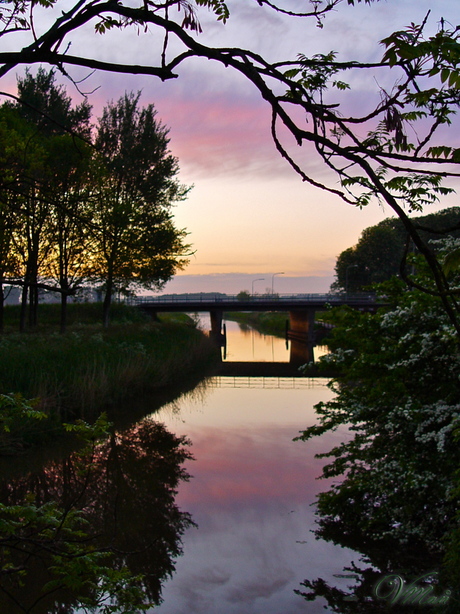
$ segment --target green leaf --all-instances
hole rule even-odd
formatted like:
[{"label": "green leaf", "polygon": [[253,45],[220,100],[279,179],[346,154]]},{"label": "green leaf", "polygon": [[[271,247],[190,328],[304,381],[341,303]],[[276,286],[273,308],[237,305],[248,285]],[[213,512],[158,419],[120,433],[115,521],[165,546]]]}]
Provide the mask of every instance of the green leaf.
[{"label": "green leaf", "polygon": [[434,158],[441,158],[439,157],[443,156],[446,158],[448,158],[452,151],[452,147],[442,146],[436,146],[432,147],[427,150],[427,154],[428,156],[432,156]]},{"label": "green leaf", "polygon": [[300,73],[300,69],[296,68],[292,69],[290,69],[285,72],[284,75],[286,77],[290,79],[291,79],[295,77]]},{"label": "green leaf", "polygon": [[333,81],[333,86],[337,87],[340,90],[345,90],[350,89],[349,83],[348,85],[347,83],[340,81],[335,81],[334,83]]},{"label": "green leaf", "polygon": [[447,255],[444,260],[443,267],[444,274],[447,275],[460,269],[460,247]]},{"label": "green leaf", "polygon": [[441,81],[444,83],[449,79],[451,72],[449,69],[445,68],[444,67],[441,71]]}]

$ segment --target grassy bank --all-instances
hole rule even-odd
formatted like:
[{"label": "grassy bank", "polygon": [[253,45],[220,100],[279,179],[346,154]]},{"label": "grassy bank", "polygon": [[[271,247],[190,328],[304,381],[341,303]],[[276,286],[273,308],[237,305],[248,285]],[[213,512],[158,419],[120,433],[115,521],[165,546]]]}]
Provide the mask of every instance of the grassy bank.
[{"label": "grassy bank", "polygon": [[107,406],[142,393],[172,385],[187,376],[205,369],[212,362],[215,351],[208,338],[195,328],[188,316],[172,316],[161,322],[152,322],[135,310],[119,306],[111,327],[104,330],[91,316],[100,313],[94,305],[79,306],[79,314],[74,310],[72,323],[65,335],[55,332],[53,310],[50,304],[46,319],[41,311],[41,325],[37,331],[22,334],[9,332],[0,336],[0,393],[20,392],[26,398],[40,398],[39,407],[49,414],[56,414],[66,420],[76,417],[90,419]]},{"label": "grassy bank", "polygon": [[[103,312],[102,303],[70,303],[67,307],[67,321],[69,329],[76,325],[96,325],[102,322],[102,314]],[[150,321],[150,317],[134,306],[128,305],[121,303],[113,303],[111,307],[111,320],[112,324],[128,324],[146,322]],[[38,330],[47,330],[52,329],[59,330],[60,322],[60,306],[57,304],[40,304],[38,311]],[[13,332],[18,329],[20,317],[20,305],[9,306],[5,306],[4,319],[4,323],[6,332]],[[192,320],[184,314],[166,314],[165,319],[169,321],[171,319],[185,322],[191,322]]]},{"label": "grassy bank", "polygon": [[276,336],[284,338],[286,330],[286,321],[289,320],[289,315],[284,312],[231,312],[225,314],[226,319],[238,322],[238,323],[250,326],[262,333]]}]

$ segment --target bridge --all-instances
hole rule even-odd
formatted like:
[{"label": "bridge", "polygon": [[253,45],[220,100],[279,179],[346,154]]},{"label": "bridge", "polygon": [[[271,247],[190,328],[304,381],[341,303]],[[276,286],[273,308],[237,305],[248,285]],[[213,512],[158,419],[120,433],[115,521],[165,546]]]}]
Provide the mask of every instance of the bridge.
[{"label": "bridge", "polygon": [[373,312],[383,304],[376,301],[375,294],[297,294],[238,295],[207,294],[175,295],[167,295],[155,297],[137,297],[135,302],[140,309],[155,317],[162,312],[210,312],[211,328],[210,334],[220,346],[225,344],[225,330],[222,334],[223,313],[227,312],[244,311],[248,312],[255,311],[276,311],[289,313],[289,323],[286,333],[291,342],[290,361],[291,365],[303,364],[312,360],[315,337],[314,325],[317,312],[326,310],[330,307],[346,305],[359,310]]}]

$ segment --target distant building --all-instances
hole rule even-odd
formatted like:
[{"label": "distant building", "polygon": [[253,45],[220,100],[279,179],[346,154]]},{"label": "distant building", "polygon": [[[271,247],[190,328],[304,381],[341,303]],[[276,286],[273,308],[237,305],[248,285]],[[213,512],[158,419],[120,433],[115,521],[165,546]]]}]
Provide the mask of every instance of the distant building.
[{"label": "distant building", "polygon": [[[78,290],[77,295],[71,295],[67,298],[69,303],[78,302],[78,303],[85,302],[102,302],[102,290],[91,287],[83,287]],[[3,289],[4,295],[4,305],[17,305],[21,302],[22,288],[23,287],[6,285]],[[60,303],[61,299],[61,294],[58,292],[47,291],[40,288],[39,293],[39,302],[43,304]]]},{"label": "distant building", "polygon": [[[80,287],[75,295],[69,295],[68,299],[68,303],[82,303],[102,302],[102,292],[98,289],[90,287]],[[40,290],[39,295],[39,303],[61,303],[61,293],[43,290]]]},{"label": "distant building", "polygon": [[20,301],[21,293],[22,289],[16,286],[4,286],[3,290],[4,296],[4,305],[18,305]]}]

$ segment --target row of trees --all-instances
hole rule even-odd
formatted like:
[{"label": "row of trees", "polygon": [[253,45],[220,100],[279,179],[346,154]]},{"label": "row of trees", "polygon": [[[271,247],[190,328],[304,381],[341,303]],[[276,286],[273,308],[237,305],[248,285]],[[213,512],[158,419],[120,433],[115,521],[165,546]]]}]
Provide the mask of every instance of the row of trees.
[{"label": "row of trees", "polygon": [[[83,0],[58,7],[59,0],[6,2],[0,11],[0,37],[7,43],[0,53],[0,77],[19,65],[44,62],[58,67],[65,75],[74,66],[125,73],[150,75],[164,80],[177,78],[182,67],[193,58],[207,59],[242,75],[258,92],[272,112],[271,131],[276,149],[301,179],[360,208],[374,200],[387,207],[400,218],[411,240],[430,266],[436,282],[435,289],[460,337],[460,311],[456,298],[434,253],[420,235],[408,214],[451,192],[459,176],[460,151],[454,139],[457,131],[447,128],[456,121],[455,114],[459,103],[460,29],[455,23],[456,15],[428,14],[404,28],[387,34],[363,59],[360,45],[351,45],[347,56],[341,59],[334,50],[307,55],[301,48],[295,58],[275,57],[263,58],[254,46],[254,36],[243,49],[231,41],[222,47],[212,47],[198,37],[202,30],[200,16],[211,11],[222,24],[232,17],[225,0],[172,0],[165,2],[146,0],[107,2],[103,0]],[[146,64],[133,63],[88,56],[83,53],[69,54],[71,44],[93,27],[97,36],[112,30],[109,41],[120,40],[128,29],[146,38],[150,50]],[[309,0],[289,7],[267,0],[258,0],[252,8],[261,14],[260,24],[274,15],[289,28],[291,22],[302,19],[316,31],[334,11],[350,11],[358,4],[374,5],[378,0]],[[369,6],[366,32],[373,32],[373,20],[381,20],[380,14]],[[317,175],[313,155],[330,173]],[[374,91],[362,96],[363,75]],[[246,19],[244,10],[237,6],[231,9]],[[302,145],[310,146],[308,155],[304,155]],[[306,25],[304,39],[311,40]],[[88,48],[77,44],[78,49]]]},{"label": "row of trees", "polygon": [[3,312],[3,284],[22,286],[21,329],[37,323],[38,292],[41,288],[57,290],[61,296],[61,330],[65,329],[67,299],[87,282],[102,284],[105,292],[103,315],[104,325],[108,324],[111,299],[114,291],[128,291],[134,286],[158,288],[186,263],[185,231],[176,229],[172,221],[171,206],[185,198],[188,190],[177,179],[178,163],[168,150],[168,130],[157,120],[154,106],[139,107],[139,94],[127,93],[116,102],[109,102],[94,128],[91,124],[91,108],[86,101],[74,107],[64,88],[56,83],[54,71],[47,72],[40,68],[35,76],[27,71],[24,78],[18,79],[18,94],[14,101],[5,102],[0,108],[0,304]]},{"label": "row of trees", "polygon": [[[389,279],[394,275],[399,275],[404,279],[407,275],[407,270],[405,266],[406,250],[417,251],[413,244],[407,244],[408,235],[401,220],[397,218],[387,218],[378,224],[367,228],[363,231],[356,245],[345,250],[338,256],[335,267],[336,280],[332,286],[333,290],[356,292],[362,291],[375,283],[380,283]],[[444,236],[460,237],[460,211],[456,206],[439,212],[412,218],[412,222],[424,241],[436,253],[436,240]]]}]

